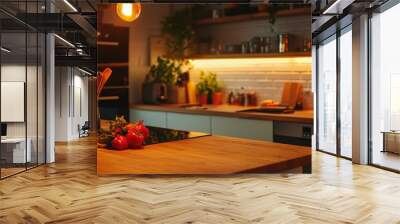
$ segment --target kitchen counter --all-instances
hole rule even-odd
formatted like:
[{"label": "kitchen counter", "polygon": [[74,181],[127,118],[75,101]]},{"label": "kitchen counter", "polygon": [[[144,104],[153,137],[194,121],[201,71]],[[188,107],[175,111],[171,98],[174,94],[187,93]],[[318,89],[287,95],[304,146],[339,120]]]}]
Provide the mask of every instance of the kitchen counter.
[{"label": "kitchen counter", "polygon": [[248,173],[286,173],[298,170],[305,172],[310,172],[311,164],[311,149],[308,147],[290,145],[254,140],[217,136],[207,136],[146,146],[142,149],[120,151],[98,148],[97,153],[97,171],[99,175],[126,174],[225,174]]},{"label": "kitchen counter", "polygon": [[313,110],[308,110],[296,111],[293,113],[270,113],[248,112],[237,112],[244,110],[258,108],[256,107],[248,107],[232,105],[205,105],[206,109],[199,109],[187,108],[182,105],[174,104],[152,105],[138,104],[134,104],[129,108],[134,109],[153,111],[170,112],[179,113],[189,114],[206,115],[210,115],[230,117],[242,118],[277,121],[294,122],[309,124],[313,124]]}]

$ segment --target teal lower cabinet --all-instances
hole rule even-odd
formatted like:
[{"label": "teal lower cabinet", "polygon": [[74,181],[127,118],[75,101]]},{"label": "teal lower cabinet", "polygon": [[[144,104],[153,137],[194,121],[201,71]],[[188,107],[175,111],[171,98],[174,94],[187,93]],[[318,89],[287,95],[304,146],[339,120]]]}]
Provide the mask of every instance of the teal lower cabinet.
[{"label": "teal lower cabinet", "polygon": [[190,131],[194,131],[207,133],[211,133],[211,116],[199,115],[185,114],[168,112],[167,115],[167,128],[181,130]]},{"label": "teal lower cabinet", "polygon": [[251,139],[270,141],[273,141],[273,121],[237,118],[233,117],[213,116],[167,112],[132,109],[130,111],[130,122],[135,122],[139,120],[144,120],[145,124],[149,126],[166,128],[189,131],[194,131],[208,133],[215,135],[227,136]]},{"label": "teal lower cabinet", "polygon": [[143,120],[145,124],[145,125],[149,126],[167,128],[167,114],[166,112],[152,111],[143,110],[131,109],[130,112],[130,122],[135,122],[139,120]]},{"label": "teal lower cabinet", "polygon": [[273,141],[273,121],[259,120],[246,119],[238,118],[227,117],[215,116],[211,116],[211,124],[212,134],[215,135],[230,136],[235,137],[252,139],[269,141]]}]

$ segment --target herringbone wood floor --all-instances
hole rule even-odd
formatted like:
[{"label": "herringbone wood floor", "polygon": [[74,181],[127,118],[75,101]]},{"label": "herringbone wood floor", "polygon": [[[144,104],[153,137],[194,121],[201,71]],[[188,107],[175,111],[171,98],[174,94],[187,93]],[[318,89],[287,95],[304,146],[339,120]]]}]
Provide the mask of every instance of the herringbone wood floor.
[{"label": "herringbone wood floor", "polygon": [[317,152],[313,154],[313,174],[279,175],[248,175],[211,177],[207,176],[195,177],[167,177],[163,176],[137,177],[98,177],[95,172],[96,151],[94,139],[86,139],[82,141],[57,145],[57,163],[41,167],[13,177],[0,181],[0,223],[153,223],[315,223],[400,223],[400,175],[384,171],[373,167],[353,165],[348,161]]}]

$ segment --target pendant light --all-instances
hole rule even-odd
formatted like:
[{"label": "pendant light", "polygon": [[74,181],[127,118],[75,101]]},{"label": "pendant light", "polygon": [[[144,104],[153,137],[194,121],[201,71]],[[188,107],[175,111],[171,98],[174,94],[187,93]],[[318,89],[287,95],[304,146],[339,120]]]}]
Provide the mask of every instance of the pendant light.
[{"label": "pendant light", "polygon": [[123,20],[127,22],[131,22],[137,19],[139,16],[141,12],[141,7],[140,3],[117,3],[116,10],[117,8],[117,15]]}]

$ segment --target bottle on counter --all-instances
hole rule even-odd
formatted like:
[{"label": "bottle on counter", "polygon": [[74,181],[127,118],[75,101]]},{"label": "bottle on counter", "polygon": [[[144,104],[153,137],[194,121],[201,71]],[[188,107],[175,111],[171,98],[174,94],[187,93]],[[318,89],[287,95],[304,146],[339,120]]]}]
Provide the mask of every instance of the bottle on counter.
[{"label": "bottle on counter", "polygon": [[228,95],[228,104],[231,105],[235,103],[235,97],[233,92],[231,90]]},{"label": "bottle on counter", "polygon": [[287,34],[279,34],[278,37],[278,45],[279,53],[284,53],[289,51],[289,35]]},{"label": "bottle on counter", "polygon": [[244,106],[248,105],[247,104],[247,98],[246,100],[247,96],[246,98],[245,88],[243,87],[241,87],[239,93],[238,92],[239,105]]},{"label": "bottle on counter", "polygon": [[247,106],[257,106],[258,104],[257,96],[256,92],[252,91],[250,93],[249,91],[246,95],[247,101]]}]

